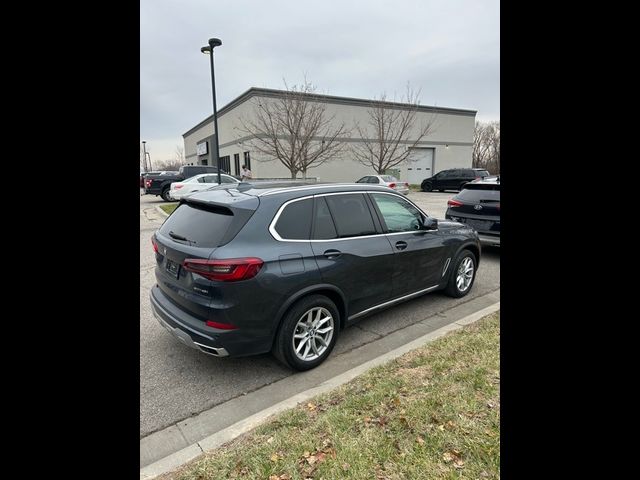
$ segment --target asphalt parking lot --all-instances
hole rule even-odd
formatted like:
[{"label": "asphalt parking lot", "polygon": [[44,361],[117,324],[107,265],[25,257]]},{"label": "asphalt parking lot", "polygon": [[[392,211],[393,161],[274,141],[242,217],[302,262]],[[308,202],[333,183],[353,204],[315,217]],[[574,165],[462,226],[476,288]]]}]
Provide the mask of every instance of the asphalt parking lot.
[{"label": "asphalt parking lot", "polygon": [[[140,198],[140,438],[220,404],[258,390],[286,377],[300,375],[282,365],[269,355],[243,358],[215,358],[191,349],[176,341],[153,317],[148,297],[150,289],[155,284],[154,273],[155,262],[150,237],[164,219],[155,208],[164,203],[159,197],[145,195]],[[500,249],[491,247],[483,248],[483,256],[473,289],[465,298],[457,300],[436,292],[410,301],[369,317],[344,331],[331,357],[346,355],[359,347],[465,302],[500,289]],[[438,218],[444,218],[446,201],[456,193],[436,193],[412,192],[408,197],[429,214]]]}]

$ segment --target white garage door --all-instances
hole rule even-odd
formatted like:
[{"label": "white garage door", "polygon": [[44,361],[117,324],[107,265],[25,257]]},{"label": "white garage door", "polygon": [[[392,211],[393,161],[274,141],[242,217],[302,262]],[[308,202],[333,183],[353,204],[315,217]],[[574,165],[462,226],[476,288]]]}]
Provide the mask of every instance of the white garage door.
[{"label": "white garage door", "polygon": [[412,148],[408,157],[407,166],[407,181],[411,184],[420,184],[423,180],[432,176],[433,174],[433,164],[434,148]]}]

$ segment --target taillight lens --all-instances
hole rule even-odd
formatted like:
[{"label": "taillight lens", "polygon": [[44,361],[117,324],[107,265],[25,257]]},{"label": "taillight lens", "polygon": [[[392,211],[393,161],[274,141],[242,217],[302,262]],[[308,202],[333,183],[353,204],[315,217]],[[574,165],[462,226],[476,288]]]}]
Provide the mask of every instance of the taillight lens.
[{"label": "taillight lens", "polygon": [[396,187],[396,183],[391,183],[387,186],[389,186],[389,188],[394,188]]},{"label": "taillight lens", "polygon": [[210,280],[230,282],[245,280],[255,277],[262,267],[264,262],[258,258],[251,257],[247,258],[241,258],[220,260],[190,259],[185,259],[182,266],[187,270],[198,274]]},{"label": "taillight lens", "polygon": [[175,184],[173,188],[177,190],[178,189],[182,188],[184,186],[180,184],[176,185]]},{"label": "taillight lens", "polygon": [[148,180],[145,180],[146,187],[149,188],[151,185],[152,181],[147,179]]},{"label": "taillight lens", "polygon": [[449,207],[454,208],[462,206],[464,204],[461,202],[453,199],[449,199],[447,203]]},{"label": "taillight lens", "polygon": [[158,249],[157,244],[154,237],[152,237],[151,240],[153,247],[154,252],[157,253],[158,253]]},{"label": "taillight lens", "polygon": [[408,187],[409,187],[409,186],[408,182],[405,182],[405,186]]}]

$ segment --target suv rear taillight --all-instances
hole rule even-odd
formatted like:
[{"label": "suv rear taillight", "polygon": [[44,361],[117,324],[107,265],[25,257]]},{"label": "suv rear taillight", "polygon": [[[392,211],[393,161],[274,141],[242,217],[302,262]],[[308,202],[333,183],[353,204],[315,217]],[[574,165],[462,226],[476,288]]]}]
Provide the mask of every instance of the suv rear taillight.
[{"label": "suv rear taillight", "polygon": [[146,188],[150,188],[152,183],[152,180],[148,179],[145,180]]},{"label": "suv rear taillight", "polygon": [[387,186],[390,188],[394,188],[396,187],[396,183],[391,183]]},{"label": "suv rear taillight", "polygon": [[462,206],[464,204],[461,202],[453,199],[449,199],[447,203],[449,207],[454,208]]},{"label": "suv rear taillight", "polygon": [[154,252],[157,253],[158,253],[158,249],[157,244],[154,237],[152,237],[151,240],[153,247]]},{"label": "suv rear taillight", "polygon": [[198,274],[210,280],[214,280],[227,282],[231,282],[250,279],[257,275],[264,263],[261,259],[252,257],[242,258],[220,260],[190,259],[185,259],[182,266],[187,270]]}]

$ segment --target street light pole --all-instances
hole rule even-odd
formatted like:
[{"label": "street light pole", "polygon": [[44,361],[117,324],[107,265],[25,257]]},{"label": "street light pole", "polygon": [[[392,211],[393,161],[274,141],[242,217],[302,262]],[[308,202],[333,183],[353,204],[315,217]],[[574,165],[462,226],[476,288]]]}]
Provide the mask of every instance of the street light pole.
[{"label": "street light pole", "polygon": [[213,113],[215,136],[215,150],[217,162],[217,177],[218,185],[221,185],[221,165],[219,153],[219,133],[217,121],[216,95],[215,86],[214,64],[213,53],[215,47],[223,45],[222,44],[221,40],[216,38],[211,38],[208,42],[209,45],[201,48],[201,52],[210,55],[211,80],[212,84],[213,109]]},{"label": "street light pole", "polygon": [[151,157],[150,152],[146,152],[147,156],[148,154],[149,162],[149,170],[151,171],[153,170],[152,167]]},{"label": "street light pole", "polygon": [[143,157],[143,163],[145,171],[146,172],[148,172],[149,171],[147,167],[147,158],[146,145],[146,141],[142,141],[144,154]]}]

